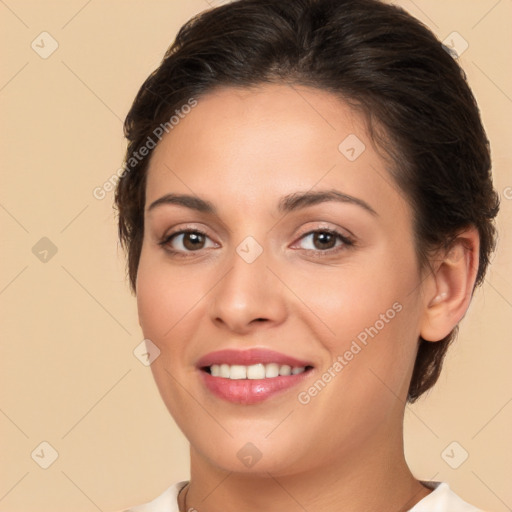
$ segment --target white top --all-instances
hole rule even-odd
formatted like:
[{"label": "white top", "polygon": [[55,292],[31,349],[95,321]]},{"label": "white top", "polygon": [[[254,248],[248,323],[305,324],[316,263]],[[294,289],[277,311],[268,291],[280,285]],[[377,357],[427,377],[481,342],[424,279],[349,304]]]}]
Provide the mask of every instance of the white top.
[{"label": "white top", "polygon": [[[421,483],[434,490],[407,512],[484,512],[481,510],[471,505],[464,501],[452,491],[447,482],[421,481]],[[177,498],[179,491],[189,482],[185,481],[180,481],[170,487],[162,494],[151,502],[133,507],[123,512],[179,512]]]}]

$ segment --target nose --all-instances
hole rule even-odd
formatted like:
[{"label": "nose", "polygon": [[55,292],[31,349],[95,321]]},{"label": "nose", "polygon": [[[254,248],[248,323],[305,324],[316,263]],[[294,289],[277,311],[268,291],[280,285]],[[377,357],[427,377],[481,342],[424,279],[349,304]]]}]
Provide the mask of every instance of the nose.
[{"label": "nose", "polygon": [[276,276],[276,270],[268,268],[269,259],[265,250],[253,261],[247,260],[234,250],[229,262],[229,269],[212,290],[209,314],[212,320],[217,326],[238,334],[248,333],[260,326],[267,328],[278,325],[284,321],[287,312],[284,285]]}]

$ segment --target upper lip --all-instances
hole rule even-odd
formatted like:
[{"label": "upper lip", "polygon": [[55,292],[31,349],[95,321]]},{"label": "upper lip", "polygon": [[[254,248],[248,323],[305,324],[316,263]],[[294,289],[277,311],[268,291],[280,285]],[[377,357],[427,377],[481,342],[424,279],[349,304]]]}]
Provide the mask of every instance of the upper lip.
[{"label": "upper lip", "polygon": [[310,362],[298,359],[272,350],[253,348],[254,349],[239,350],[229,349],[221,350],[209,353],[199,359],[197,363],[197,367],[202,368],[211,366],[215,364],[223,364],[248,366],[260,363],[264,364],[275,363],[282,365],[288,365],[292,367],[300,367],[313,366]]}]

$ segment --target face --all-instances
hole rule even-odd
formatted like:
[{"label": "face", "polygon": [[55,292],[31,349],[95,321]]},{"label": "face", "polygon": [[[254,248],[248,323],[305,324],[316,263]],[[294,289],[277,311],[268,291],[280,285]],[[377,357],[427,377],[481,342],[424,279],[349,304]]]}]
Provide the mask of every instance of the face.
[{"label": "face", "polygon": [[299,86],[265,85],[256,89],[223,89],[202,97],[161,141],[152,154],[147,181],[144,237],[136,285],[139,317],[144,335],[161,351],[150,367],[166,406],[190,442],[192,451],[204,462],[229,471],[262,472],[285,475],[368,455],[401,438],[402,413],[416,352],[422,306],[421,277],[413,245],[412,212],[368,136],[362,118],[330,93]]}]

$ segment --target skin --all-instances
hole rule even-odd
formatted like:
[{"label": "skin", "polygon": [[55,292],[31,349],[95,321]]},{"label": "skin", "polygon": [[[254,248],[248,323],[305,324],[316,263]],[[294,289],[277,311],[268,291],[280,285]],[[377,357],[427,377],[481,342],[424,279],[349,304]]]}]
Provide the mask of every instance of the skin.
[{"label": "skin", "polygon": [[[390,165],[372,144],[361,116],[330,93],[304,87],[272,84],[253,89],[220,89],[197,100],[198,104],[156,147],[148,168],[144,239],[136,283],[139,318],[144,335],[162,351],[151,366],[155,380],[166,406],[190,442],[192,473],[185,504],[202,512],[259,511],[340,511],[394,511],[408,510],[430,492],[410,472],[403,454],[403,414],[419,336],[435,341],[448,334],[464,314],[469,304],[477,264],[478,236],[472,228],[463,232],[450,253],[437,256],[429,273],[419,268],[413,242],[413,211],[386,168]],[[267,348],[313,362],[314,370],[300,386],[256,405],[232,404],[211,394],[203,385],[195,362],[207,353],[222,349]],[[371,326],[397,302],[403,309],[305,406],[296,395],[312,386],[364,329]],[[276,209],[281,197],[292,193],[333,189],[368,203],[375,214],[356,204],[328,201],[284,214]],[[191,194],[211,202],[217,209],[215,216],[171,203],[148,209],[153,202],[168,193]],[[352,162],[337,147],[349,134],[355,134],[367,148]],[[249,235],[255,239],[264,251],[249,265],[235,249]],[[208,234],[201,246],[190,243],[190,237],[178,235],[164,247],[159,244],[169,234],[184,229],[198,229]],[[323,245],[307,232],[333,230],[353,238],[354,245],[345,245],[338,237]],[[236,455],[249,441],[259,449],[261,460],[247,468]],[[168,249],[176,250],[185,257],[172,254]]]}]

